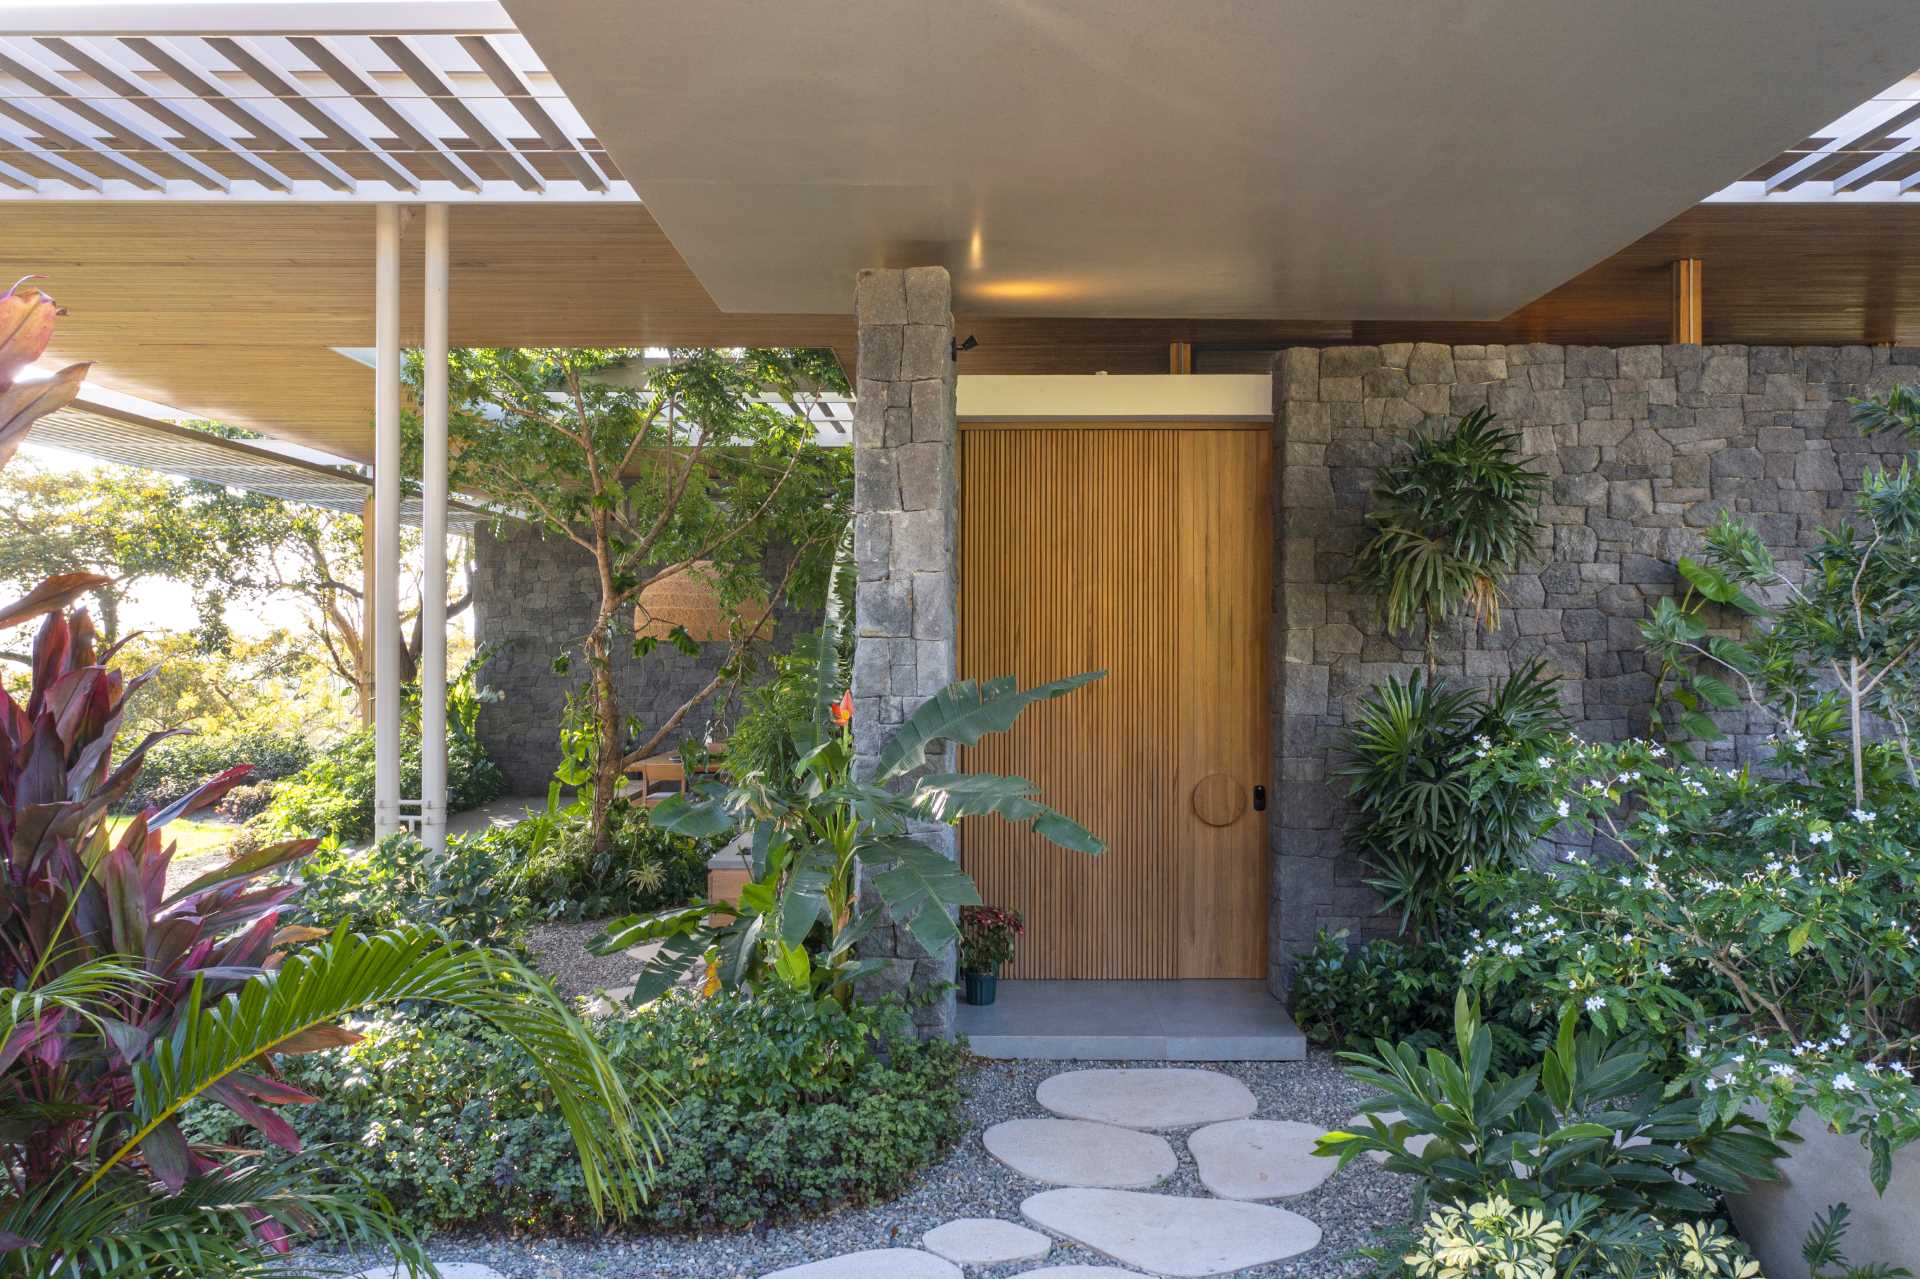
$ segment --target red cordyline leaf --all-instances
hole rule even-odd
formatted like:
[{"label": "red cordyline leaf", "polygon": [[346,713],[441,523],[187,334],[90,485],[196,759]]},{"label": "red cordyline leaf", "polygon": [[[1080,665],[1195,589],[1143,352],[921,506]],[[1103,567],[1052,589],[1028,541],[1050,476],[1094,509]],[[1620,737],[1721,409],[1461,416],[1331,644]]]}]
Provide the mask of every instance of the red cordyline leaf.
[{"label": "red cordyline leaf", "polygon": [[88,591],[111,583],[114,579],[109,576],[88,572],[73,572],[55,575],[44,580],[24,597],[0,608],[0,628],[10,627],[44,614],[57,612]]},{"label": "red cordyline leaf", "polygon": [[53,335],[56,319],[62,312],[51,296],[36,286],[29,286],[29,282],[43,277],[29,274],[16,281],[0,299],[0,384],[10,383],[43,355]]}]

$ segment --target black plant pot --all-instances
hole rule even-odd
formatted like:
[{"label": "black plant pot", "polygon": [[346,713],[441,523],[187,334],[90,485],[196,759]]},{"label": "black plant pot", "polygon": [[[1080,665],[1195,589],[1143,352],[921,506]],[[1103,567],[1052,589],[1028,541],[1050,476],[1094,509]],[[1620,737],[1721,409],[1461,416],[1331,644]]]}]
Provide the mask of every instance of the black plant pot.
[{"label": "black plant pot", "polygon": [[997,975],[992,973],[965,972],[964,976],[964,999],[970,1005],[983,1006],[994,1004],[997,993]]}]

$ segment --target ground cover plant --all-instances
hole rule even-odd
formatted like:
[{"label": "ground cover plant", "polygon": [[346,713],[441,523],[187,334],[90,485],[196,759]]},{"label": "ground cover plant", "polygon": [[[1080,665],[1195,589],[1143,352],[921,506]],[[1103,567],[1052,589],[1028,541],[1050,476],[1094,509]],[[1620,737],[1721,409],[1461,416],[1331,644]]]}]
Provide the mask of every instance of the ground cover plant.
[{"label": "ground cover plant", "polygon": [[[958,1086],[968,1058],[956,1044],[912,1039],[899,1005],[840,1004],[776,987],[756,994],[725,993],[701,1000],[678,994],[642,1010],[621,1010],[592,1023],[593,1033],[622,1079],[672,1095],[668,1141],[647,1199],[631,1220],[639,1228],[669,1230],[746,1227],[890,1196],[935,1159],[963,1131]],[[564,1232],[591,1226],[590,1198],[569,1156],[565,1126],[543,1098],[538,1079],[493,1030],[462,1014],[390,1015],[357,1026],[364,1038],[346,1052],[290,1066],[288,1081],[323,1098],[290,1118],[307,1142],[332,1143],[338,1157],[417,1226],[490,1225]],[[230,1119],[208,1112],[208,1135],[230,1131]]]}]

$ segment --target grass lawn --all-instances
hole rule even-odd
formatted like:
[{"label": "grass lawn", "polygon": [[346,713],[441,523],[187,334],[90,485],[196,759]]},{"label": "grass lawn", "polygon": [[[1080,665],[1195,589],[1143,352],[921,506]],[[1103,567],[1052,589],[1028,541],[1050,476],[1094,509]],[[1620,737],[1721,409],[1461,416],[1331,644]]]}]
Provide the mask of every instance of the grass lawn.
[{"label": "grass lawn", "polygon": [[[175,861],[188,859],[219,851],[232,839],[238,828],[231,823],[188,819],[178,819],[167,824],[164,831],[176,846]],[[108,820],[112,835],[117,838],[130,819],[125,817],[113,817]]]}]

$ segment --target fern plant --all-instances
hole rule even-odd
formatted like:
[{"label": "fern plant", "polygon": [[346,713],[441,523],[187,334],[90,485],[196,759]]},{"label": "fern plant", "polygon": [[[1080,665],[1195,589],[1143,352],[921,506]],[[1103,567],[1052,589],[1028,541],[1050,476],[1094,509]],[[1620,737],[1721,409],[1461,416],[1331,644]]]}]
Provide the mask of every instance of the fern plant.
[{"label": "fern plant", "polygon": [[1374,531],[1355,562],[1355,583],[1380,595],[1384,622],[1394,633],[1408,633],[1424,622],[1428,671],[1436,667],[1435,633],[1463,609],[1487,630],[1498,630],[1501,580],[1535,558],[1539,505],[1546,478],[1524,467],[1519,457],[1520,435],[1495,427],[1493,413],[1480,407],[1443,432],[1415,431],[1409,458],[1379,469],[1366,521]]}]

